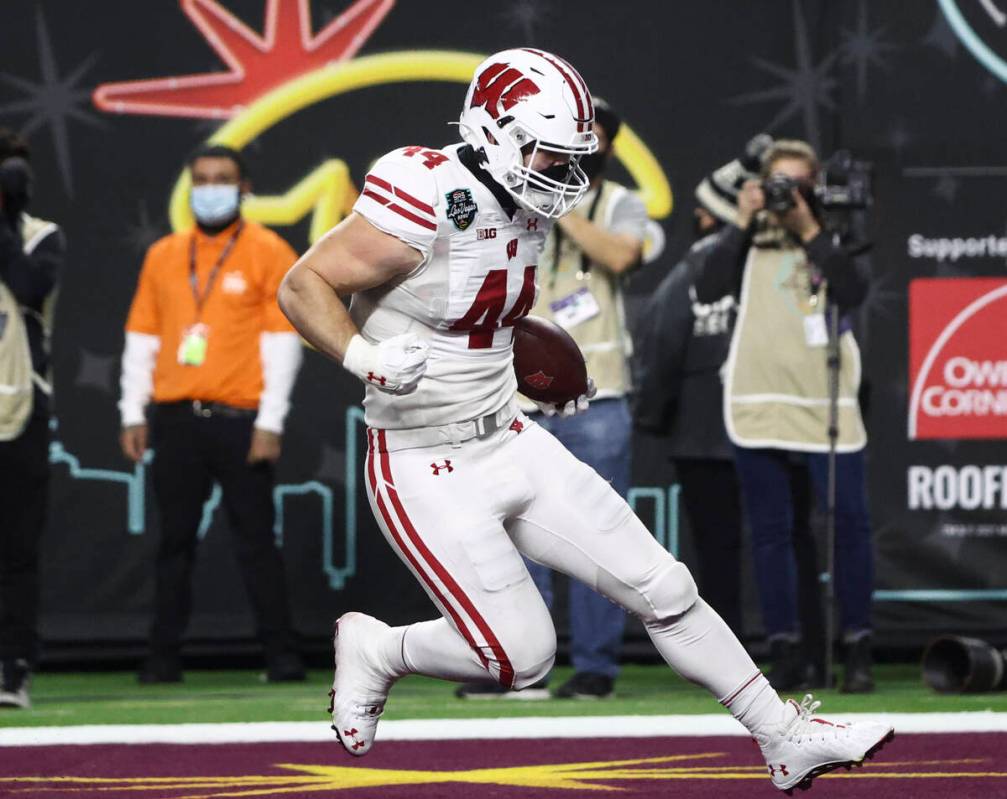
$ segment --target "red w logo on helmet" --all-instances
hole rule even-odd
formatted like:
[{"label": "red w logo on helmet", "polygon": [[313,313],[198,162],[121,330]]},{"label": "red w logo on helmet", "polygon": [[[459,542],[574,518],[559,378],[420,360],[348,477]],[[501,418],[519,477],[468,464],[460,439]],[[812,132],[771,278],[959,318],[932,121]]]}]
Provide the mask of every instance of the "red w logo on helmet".
[{"label": "red w logo on helmet", "polygon": [[498,119],[502,111],[507,111],[520,101],[530,96],[540,93],[539,87],[519,70],[501,62],[490,66],[481,73],[472,96],[471,107],[483,106],[493,119]]}]

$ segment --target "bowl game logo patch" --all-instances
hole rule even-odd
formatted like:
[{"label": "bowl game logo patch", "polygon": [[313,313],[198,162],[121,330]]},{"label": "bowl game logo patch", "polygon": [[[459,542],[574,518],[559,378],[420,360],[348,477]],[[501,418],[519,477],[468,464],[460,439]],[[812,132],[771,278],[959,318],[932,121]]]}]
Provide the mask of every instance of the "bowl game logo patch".
[{"label": "bowl game logo patch", "polygon": [[458,230],[464,231],[472,224],[478,212],[478,208],[469,189],[465,188],[458,188],[446,193],[447,206],[446,215],[454,224]]}]

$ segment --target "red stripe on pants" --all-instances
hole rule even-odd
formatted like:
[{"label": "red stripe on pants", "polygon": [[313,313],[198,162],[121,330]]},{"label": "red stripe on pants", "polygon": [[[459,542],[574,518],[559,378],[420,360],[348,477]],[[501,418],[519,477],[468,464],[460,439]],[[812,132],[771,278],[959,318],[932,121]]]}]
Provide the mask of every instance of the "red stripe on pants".
[{"label": "red stripe on pants", "polygon": [[492,651],[499,664],[499,682],[508,688],[513,687],[515,677],[513,668],[502,646],[488,624],[462,589],[424,543],[408,516],[395,489],[385,442],[385,434],[383,430],[378,430],[378,449],[381,461],[382,475],[386,483],[386,491],[397,515],[411,541],[453,597],[458,602],[475,624]]},{"label": "red stripe on pants", "polygon": [[489,668],[489,664],[487,659],[458,613],[444,597],[434,580],[431,579],[410,550],[406,547],[378,490],[377,480],[374,465],[375,456],[373,443],[371,439],[371,430],[368,430],[368,447],[367,466],[370,485],[380,512],[387,526],[399,549],[428,586],[437,599],[450,615],[456,627],[479,657],[484,667]]}]

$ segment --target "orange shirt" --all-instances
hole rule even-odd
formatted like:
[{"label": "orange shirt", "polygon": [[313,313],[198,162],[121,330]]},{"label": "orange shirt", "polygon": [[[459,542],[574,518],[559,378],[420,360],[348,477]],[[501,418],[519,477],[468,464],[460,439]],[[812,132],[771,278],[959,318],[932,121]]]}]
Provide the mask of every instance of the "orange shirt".
[{"label": "orange shirt", "polygon": [[[172,234],[157,241],[148,249],[126,325],[126,331],[159,336],[161,341],[153,376],[153,401],[201,400],[252,409],[258,406],[263,384],[259,334],[266,332],[295,332],[277,305],[276,296],[279,284],[296,259],[295,251],[280,236],[258,224],[245,220],[243,229],[219,269],[208,295],[206,282],[237,227],[238,222],[212,237],[196,229]],[[186,329],[200,321],[208,327],[206,358],[200,366],[179,364],[178,350]],[[199,313],[190,280],[190,247],[194,236],[196,243],[196,272],[200,296],[204,299]]]}]

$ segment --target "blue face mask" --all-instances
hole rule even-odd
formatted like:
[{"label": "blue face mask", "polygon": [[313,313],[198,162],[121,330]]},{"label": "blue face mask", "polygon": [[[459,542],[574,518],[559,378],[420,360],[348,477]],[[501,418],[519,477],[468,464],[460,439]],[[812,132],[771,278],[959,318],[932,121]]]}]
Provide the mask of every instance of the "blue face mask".
[{"label": "blue face mask", "polygon": [[238,213],[240,202],[239,186],[232,184],[219,184],[198,186],[193,188],[190,195],[190,206],[198,222],[207,225],[216,225],[236,217]]}]

